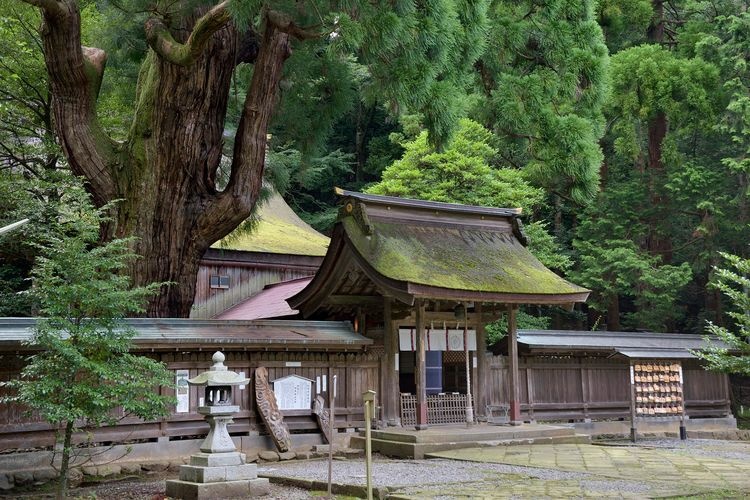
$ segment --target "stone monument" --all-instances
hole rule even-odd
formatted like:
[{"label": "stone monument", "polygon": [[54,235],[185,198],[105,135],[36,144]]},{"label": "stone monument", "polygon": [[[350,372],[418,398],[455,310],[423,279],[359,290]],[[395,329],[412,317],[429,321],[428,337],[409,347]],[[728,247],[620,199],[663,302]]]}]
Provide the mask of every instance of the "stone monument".
[{"label": "stone monument", "polygon": [[250,380],[230,370],[224,364],[225,356],[220,352],[216,352],[212,358],[214,363],[210,370],[188,380],[189,385],[205,386],[204,406],[198,407],[198,412],[204,415],[210,426],[209,434],[200,446],[200,452],[191,456],[189,465],[180,466],[179,479],[166,481],[166,495],[173,498],[190,499],[217,499],[262,496],[269,493],[268,479],[257,478],[257,464],[245,464],[245,455],[237,451],[226,427],[232,422],[232,415],[241,409],[232,402],[232,386],[245,385]]}]

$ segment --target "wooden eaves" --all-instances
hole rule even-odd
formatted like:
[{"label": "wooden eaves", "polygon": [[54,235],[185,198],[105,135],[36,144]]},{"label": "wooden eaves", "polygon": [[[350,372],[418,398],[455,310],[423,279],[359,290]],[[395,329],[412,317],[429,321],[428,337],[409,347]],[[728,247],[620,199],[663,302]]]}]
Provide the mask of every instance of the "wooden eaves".
[{"label": "wooden eaves", "polygon": [[[353,269],[364,274],[375,287],[375,294],[360,295],[361,303],[378,300],[373,296],[390,296],[409,306],[419,299],[462,301],[504,304],[566,304],[585,301],[590,291],[562,279],[538,261],[524,246],[525,239],[517,210],[470,206],[363,194],[339,190],[342,206],[328,251],[319,270],[308,287],[289,299],[290,305],[307,317],[324,304],[342,303],[345,299],[338,293],[341,283]],[[357,298],[349,296],[351,303],[357,302]]]}]

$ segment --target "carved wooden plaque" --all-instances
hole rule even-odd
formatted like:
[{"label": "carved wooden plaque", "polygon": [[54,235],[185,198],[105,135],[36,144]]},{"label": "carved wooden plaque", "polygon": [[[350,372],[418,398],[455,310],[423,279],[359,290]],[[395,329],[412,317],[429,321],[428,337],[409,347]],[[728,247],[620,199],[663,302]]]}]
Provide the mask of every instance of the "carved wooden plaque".
[{"label": "carved wooden plaque", "polygon": [[268,373],[266,367],[258,367],[255,371],[255,391],[257,406],[263,421],[266,425],[273,440],[280,452],[285,452],[291,450],[291,437],[288,429],[283,421],[283,417],[278,407],[274,393],[269,384],[268,379]]},{"label": "carved wooden plaque", "polygon": [[330,410],[325,408],[324,407],[324,399],[321,395],[317,395],[314,401],[313,412],[316,416],[318,424],[321,429],[327,443],[331,443],[330,428]]}]

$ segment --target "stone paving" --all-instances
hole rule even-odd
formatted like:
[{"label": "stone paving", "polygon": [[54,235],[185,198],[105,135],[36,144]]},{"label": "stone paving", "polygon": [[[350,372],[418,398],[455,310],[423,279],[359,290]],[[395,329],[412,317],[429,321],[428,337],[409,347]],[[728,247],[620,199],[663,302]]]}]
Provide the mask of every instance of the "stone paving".
[{"label": "stone paving", "polygon": [[[607,491],[595,491],[590,480],[568,481],[531,481],[515,486],[511,492],[481,494],[487,497],[534,497],[538,495],[556,497],[614,496],[619,497],[654,497],[683,495],[694,496],[717,495],[721,498],[732,497],[746,497],[750,492],[750,461],[733,458],[705,456],[688,449],[676,448],[650,448],[646,446],[613,446],[562,444],[558,445],[532,445],[459,450],[432,454],[436,457],[487,463],[498,463],[584,473],[600,478],[604,484],[616,485]],[[750,455],[750,444],[731,443],[732,447]],[[647,493],[643,491],[633,491],[627,483],[637,481],[648,489]],[[432,496],[428,489],[420,491],[420,496]],[[713,446],[721,456],[722,446]],[[609,483],[608,478],[617,479],[619,483]]]},{"label": "stone paving", "polygon": [[[424,498],[438,499],[459,498],[652,498],[669,497],[726,498],[750,498],[750,443],[692,440],[686,442],[661,440],[653,445],[642,442],[637,446],[569,444],[501,446],[450,451],[431,454],[434,458],[426,460],[393,460],[378,456],[374,463],[374,484],[391,499]],[[327,468],[324,461],[317,464],[274,464],[273,470],[267,470],[269,476],[316,480],[324,479]],[[360,459],[334,464],[334,482],[341,484],[364,485],[364,465]]]}]

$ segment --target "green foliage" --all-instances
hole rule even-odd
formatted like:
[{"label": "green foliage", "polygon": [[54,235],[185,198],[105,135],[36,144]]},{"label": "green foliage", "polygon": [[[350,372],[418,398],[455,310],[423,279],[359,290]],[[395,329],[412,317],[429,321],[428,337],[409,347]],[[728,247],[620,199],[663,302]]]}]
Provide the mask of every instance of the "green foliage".
[{"label": "green foliage", "polygon": [[578,237],[573,244],[578,253],[578,267],[571,274],[573,280],[581,285],[591,289],[593,293],[589,299],[589,306],[599,311],[608,311],[612,300],[629,299],[634,303],[635,310],[625,315],[625,327],[659,331],[670,330],[682,313],[677,304],[680,290],[688,283],[692,276],[691,268],[686,262],[678,266],[663,264],[660,258],[649,255],[633,241],[633,226],[628,225],[626,214],[621,218],[594,215],[602,207],[592,206],[578,229]]},{"label": "green foliage", "polygon": [[60,153],[53,135],[49,101],[50,97],[39,39],[36,30],[41,20],[38,10],[26,4],[12,0],[0,0],[0,11],[4,12],[0,20],[0,68],[0,141],[0,168],[17,167],[25,170],[33,176],[45,169],[54,167]]},{"label": "green foliage", "polygon": [[721,253],[727,267],[717,268],[712,285],[721,291],[731,302],[733,310],[728,313],[734,324],[728,328],[708,321],[707,332],[727,344],[728,348],[724,348],[713,345],[693,353],[706,362],[706,368],[723,372],[750,375],[750,327],[750,277],[750,260],[734,255]]},{"label": "green foliage", "polygon": [[0,170],[0,225],[5,225],[28,217],[30,223],[0,237],[0,309],[4,316],[28,316],[32,314],[32,304],[29,295],[25,293],[31,283],[30,272],[41,243],[47,240],[50,233],[59,222],[61,215],[67,212],[70,205],[74,205],[87,196],[80,180],[74,177],[67,170],[51,168],[41,168],[37,175],[19,165],[14,168]]},{"label": "green foliage", "polygon": [[471,114],[495,133],[499,140],[498,149],[508,164],[526,168],[535,184],[570,197],[577,203],[585,204],[595,195],[602,154],[597,142],[604,132],[603,106],[608,94],[608,57],[601,30],[594,19],[593,2],[570,2],[560,0],[541,3],[533,1],[497,1],[491,6],[487,48],[477,64],[479,97]]},{"label": "green foliage", "polygon": [[41,317],[31,343],[42,350],[31,357],[19,380],[11,383],[18,391],[17,400],[33,409],[51,423],[84,421],[87,426],[113,421],[118,417],[111,411],[120,406],[125,414],[148,419],[167,413],[170,402],[153,391],[154,386],[170,383],[169,373],[164,366],[143,357],[129,354],[133,332],[121,321],[124,315],[142,311],[144,300],[158,290],[159,284],[141,288],[130,288],[129,278],[121,273],[128,260],[135,258],[127,249],[126,240],[115,240],[103,245],[98,245],[100,212],[93,211],[89,205],[71,206],[61,217],[57,230],[51,234],[32,274],[34,287],[31,293],[38,304]]},{"label": "green foliage", "polygon": [[105,209],[93,210],[86,195],[70,198],[49,231],[33,272],[33,288],[30,293],[38,305],[40,315],[30,344],[39,351],[29,357],[19,378],[7,383],[16,393],[9,399],[20,403],[51,424],[66,427],[61,473],[63,486],[70,453],[70,434],[80,426],[86,428],[112,423],[126,415],[152,419],[169,413],[172,400],[159,395],[155,387],[171,383],[170,373],[165,366],[146,357],[130,354],[131,340],[135,332],[122,322],[124,315],[142,311],[145,300],[158,291],[158,284],[140,288],[131,288],[129,279],[123,272],[128,261],[136,257],[127,251],[127,240],[115,240],[103,245],[98,243],[100,223]]},{"label": "green foliage", "polygon": [[489,163],[498,161],[498,152],[492,144],[494,140],[492,133],[476,122],[464,119],[460,121],[455,135],[442,152],[436,151],[427,141],[427,133],[423,133],[414,140],[403,144],[405,152],[403,158],[395,162],[384,171],[382,181],[368,188],[369,193],[437,201],[496,207],[520,207],[529,212],[543,201],[543,194],[540,189],[532,187],[526,180],[522,171],[511,168],[493,168]]},{"label": "green foliage", "polygon": [[[522,310],[518,310],[516,315],[517,329],[538,330],[545,330],[549,328],[551,322],[549,317],[532,315]],[[500,341],[508,334],[507,323],[507,318],[504,317],[486,325],[487,339],[488,347]]]},{"label": "green foliage", "polygon": [[683,133],[703,127],[711,127],[715,106],[715,89],[718,85],[718,69],[700,58],[686,59],[675,56],[672,52],[655,45],[641,45],[620,52],[612,57],[611,67],[612,79],[612,96],[610,113],[617,119],[613,128],[615,152],[621,156],[635,160],[642,156],[647,128],[644,123],[663,112],[672,127]]},{"label": "green foliage", "polygon": [[[525,213],[532,213],[542,205],[544,198],[542,190],[534,187],[528,182],[523,171],[517,169],[495,167],[503,161],[494,145],[496,137],[481,125],[468,119],[462,119],[459,124],[454,136],[443,151],[438,152],[428,143],[426,131],[419,135],[416,139],[402,143],[405,152],[402,158],[384,170],[382,181],[367,188],[369,193],[453,203],[494,207],[521,207]],[[567,270],[572,263],[542,222],[533,222],[526,227],[530,250],[548,267],[562,271]]]},{"label": "green foliage", "polygon": [[611,53],[643,41],[654,13],[651,0],[603,0],[598,3],[598,21],[604,32],[607,43]]}]

